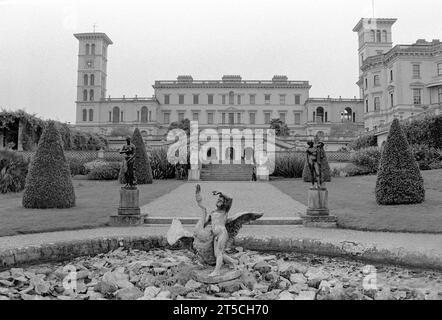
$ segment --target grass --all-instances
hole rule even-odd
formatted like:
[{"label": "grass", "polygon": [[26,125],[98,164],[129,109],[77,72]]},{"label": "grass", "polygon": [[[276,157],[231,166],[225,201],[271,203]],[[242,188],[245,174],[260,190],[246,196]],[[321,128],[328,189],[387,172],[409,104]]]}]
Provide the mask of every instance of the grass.
[{"label": "grass", "polygon": [[[334,178],[331,183],[327,183],[327,188],[329,192],[329,207],[332,214],[338,216],[338,224],[340,228],[344,228],[360,230],[399,232],[442,233],[442,170],[435,170],[431,171],[422,171],[426,192],[426,200],[423,204],[394,206],[380,206],[376,204],[374,191],[376,182],[376,176],[351,177],[343,178]],[[307,189],[310,185],[298,179],[271,180],[271,184],[301,203],[307,205]]]},{"label": "grass", "polygon": [[[76,207],[68,209],[49,209],[45,210],[35,209],[25,209],[22,205],[22,199],[23,193],[16,193],[0,194],[0,236],[6,236],[29,233],[80,229],[102,227],[108,223],[110,215],[116,214],[119,203],[119,190],[122,186],[115,181],[105,182],[84,180],[86,181],[73,181],[76,195]],[[144,205],[169,192],[183,183],[182,181],[174,180],[155,180],[152,185],[139,185],[140,195],[140,206]]]}]

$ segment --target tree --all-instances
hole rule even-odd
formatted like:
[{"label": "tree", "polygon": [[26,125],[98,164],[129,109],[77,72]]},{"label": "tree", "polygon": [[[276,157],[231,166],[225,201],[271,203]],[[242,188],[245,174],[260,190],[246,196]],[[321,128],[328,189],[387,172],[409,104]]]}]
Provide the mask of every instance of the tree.
[{"label": "tree", "polygon": [[189,135],[190,137],[190,120],[186,118],[178,122],[175,122],[171,123],[168,129],[169,131],[175,129],[181,129],[185,131],[188,137]]},{"label": "tree", "polygon": [[136,128],[133,133],[132,142],[136,146],[134,167],[136,180],[137,184],[152,184],[153,180],[152,176],[152,172],[149,159],[147,154],[145,145],[142,137],[140,132],[138,128]]},{"label": "tree", "polygon": [[409,204],[422,203],[425,199],[425,191],[421,174],[417,163],[410,148],[403,130],[397,118],[392,123],[390,130],[380,161],[380,165],[377,177],[375,193],[376,193],[376,200],[379,205],[388,205]]},{"label": "tree", "polygon": [[270,129],[274,129],[277,137],[284,137],[289,136],[290,132],[288,127],[282,120],[278,119],[272,119],[270,123]]},{"label": "tree", "polygon": [[63,149],[61,136],[54,121],[49,121],[40,139],[36,153],[31,163],[26,179],[25,189],[22,202],[25,208],[36,208],[40,209],[53,208],[69,208],[75,206],[75,195],[73,185],[71,179],[69,165],[66,160]]}]

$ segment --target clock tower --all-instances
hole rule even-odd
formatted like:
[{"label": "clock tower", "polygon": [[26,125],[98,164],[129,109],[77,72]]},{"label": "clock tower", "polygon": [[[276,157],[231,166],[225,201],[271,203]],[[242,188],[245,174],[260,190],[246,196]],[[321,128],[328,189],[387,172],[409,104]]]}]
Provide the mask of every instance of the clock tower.
[{"label": "clock tower", "polygon": [[[93,32],[91,33],[82,33],[74,34],[75,38],[79,40],[78,64],[77,79],[77,95],[76,99],[77,109],[77,123],[86,121],[90,122],[95,122],[99,119],[94,119],[93,114],[98,114],[97,110],[98,102],[106,97],[107,63],[107,47],[113,43],[105,33],[99,33]],[[86,120],[83,113],[85,108],[93,111],[87,113]]]}]

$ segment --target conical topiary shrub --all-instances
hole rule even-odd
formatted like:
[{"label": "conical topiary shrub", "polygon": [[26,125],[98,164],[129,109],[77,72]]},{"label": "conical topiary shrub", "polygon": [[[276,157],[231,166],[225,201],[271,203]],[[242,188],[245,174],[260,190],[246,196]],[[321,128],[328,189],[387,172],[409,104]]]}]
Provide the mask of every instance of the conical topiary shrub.
[{"label": "conical topiary shrub", "polygon": [[376,200],[379,205],[390,205],[407,204],[422,203],[425,198],[425,190],[423,184],[423,180],[417,163],[410,148],[405,135],[398,120],[396,118],[392,124],[389,133],[381,158],[378,172],[375,192],[376,194]]},{"label": "conical topiary shrub", "polygon": [[26,179],[25,189],[22,202],[25,208],[36,208],[40,209],[53,208],[69,208],[75,206],[75,195],[73,185],[71,180],[69,164],[67,162],[64,155],[61,136],[54,121],[49,121],[40,139],[36,153],[31,163]]},{"label": "conical topiary shrub", "polygon": [[140,132],[138,128],[136,128],[133,133],[132,142],[136,147],[134,168],[135,172],[136,182],[138,184],[152,184],[153,181],[152,172],[149,159],[147,154],[145,145],[142,137]]},{"label": "conical topiary shrub", "polygon": [[[324,157],[321,162],[321,166],[322,176],[323,182],[331,182],[331,175],[330,168],[325,151],[324,153]],[[307,161],[305,161],[302,176],[304,182],[311,182],[312,180],[311,174],[308,165]]]}]

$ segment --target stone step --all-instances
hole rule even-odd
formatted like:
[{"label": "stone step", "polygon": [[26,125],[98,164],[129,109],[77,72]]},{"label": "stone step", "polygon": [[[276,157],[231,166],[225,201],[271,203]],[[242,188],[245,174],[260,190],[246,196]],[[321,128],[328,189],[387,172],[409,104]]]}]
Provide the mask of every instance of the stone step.
[{"label": "stone step", "polygon": [[[257,220],[251,222],[250,225],[302,225],[303,221],[301,217],[272,217],[268,218],[264,217]],[[148,216],[144,218],[144,224],[159,225],[170,225],[174,219],[179,219],[183,225],[194,225],[198,222],[199,218],[197,217],[152,217]]]}]

